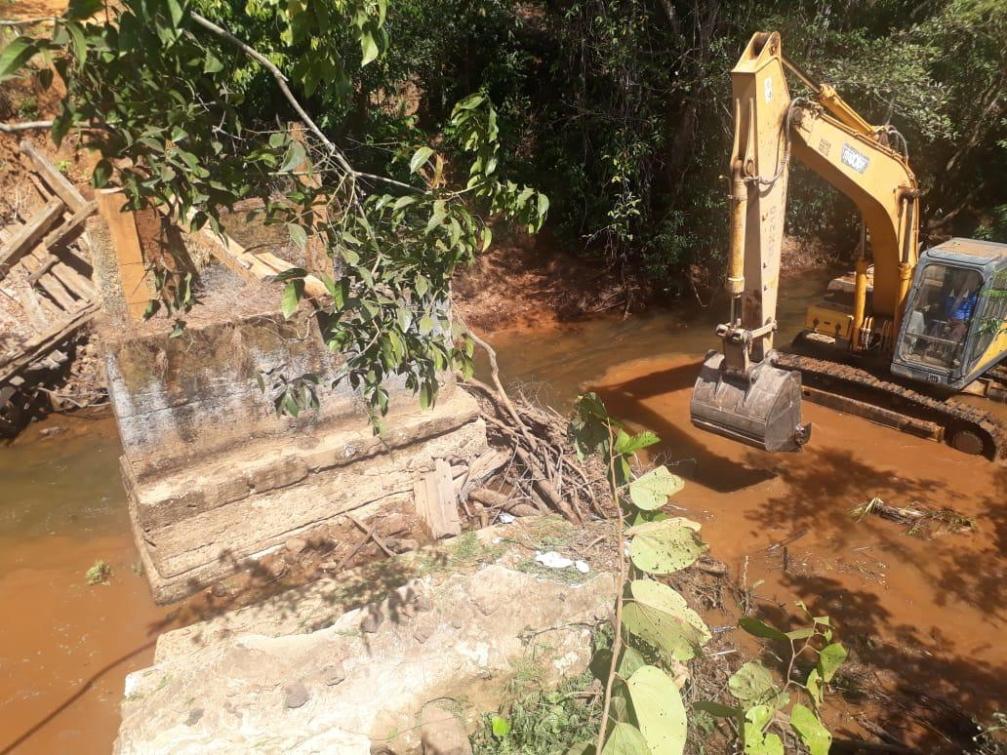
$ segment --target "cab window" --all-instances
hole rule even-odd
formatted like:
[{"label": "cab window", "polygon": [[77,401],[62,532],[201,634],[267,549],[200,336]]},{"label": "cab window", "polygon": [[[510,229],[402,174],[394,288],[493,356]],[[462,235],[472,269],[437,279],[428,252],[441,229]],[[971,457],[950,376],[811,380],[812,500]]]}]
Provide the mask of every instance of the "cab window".
[{"label": "cab window", "polygon": [[970,367],[976,366],[994,339],[1007,325],[1007,271],[1001,271],[994,276],[985,290],[981,293],[977,316],[976,335],[971,351]]},{"label": "cab window", "polygon": [[961,365],[967,338],[971,325],[979,310],[982,279],[978,271],[931,263],[922,272],[920,284],[907,308],[905,333],[900,346],[900,355],[903,359],[924,365],[950,369]]}]

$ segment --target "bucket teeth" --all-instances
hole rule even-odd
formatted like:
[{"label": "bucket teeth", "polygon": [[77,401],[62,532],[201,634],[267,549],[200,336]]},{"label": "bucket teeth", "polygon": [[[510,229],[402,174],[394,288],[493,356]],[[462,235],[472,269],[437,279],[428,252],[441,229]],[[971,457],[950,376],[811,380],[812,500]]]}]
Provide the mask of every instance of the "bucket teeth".
[{"label": "bucket teeth", "polygon": [[798,451],[810,439],[811,425],[801,423],[801,381],[799,373],[775,368],[766,360],[755,366],[747,375],[737,376],[729,374],[724,367],[724,354],[712,351],[703,364],[694,387],[690,408],[692,423],[698,427],[771,452]]}]

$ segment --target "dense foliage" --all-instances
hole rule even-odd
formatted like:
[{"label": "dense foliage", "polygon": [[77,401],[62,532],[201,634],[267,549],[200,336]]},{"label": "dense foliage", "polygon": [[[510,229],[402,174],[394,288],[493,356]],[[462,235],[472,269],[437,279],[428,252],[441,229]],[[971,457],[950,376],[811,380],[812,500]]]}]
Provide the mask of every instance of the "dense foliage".
[{"label": "dense foliage", "polygon": [[[254,195],[271,201],[270,215],[303,244],[317,240],[339,262],[331,343],[353,356],[350,373],[379,409],[385,400],[381,382],[395,374],[431,398],[437,369],[466,358],[439,321],[452,272],[490,242],[485,217],[504,214],[535,230],[551,201],[550,222],[570,251],[607,260],[615,274],[673,294],[699,277],[718,281],[726,245],[725,167],[731,136],[729,71],[754,30],[779,29],[786,53],[816,78],[830,82],[873,123],[892,123],[907,138],[912,164],[924,189],[924,232],[932,239],[957,233],[1007,241],[1007,6],[1002,0],[761,0],[532,0],[290,0],[75,0],[47,38],[20,37],[0,55],[0,78],[14,72],[36,53],[50,54],[69,92],[53,136],[80,127],[106,158],[97,164],[93,182],[123,184],[134,205],[159,204],[178,217],[214,224],[217,208]],[[798,236],[817,235],[841,253],[852,249],[858,236],[852,204],[796,165],[789,203],[789,232]],[[303,144],[292,140],[285,125],[306,115],[319,124]],[[165,276],[164,306],[178,305],[180,284]],[[288,305],[295,305],[302,286],[295,275],[288,287]],[[301,181],[309,157],[317,181]],[[301,114],[283,86],[304,106]]]}]

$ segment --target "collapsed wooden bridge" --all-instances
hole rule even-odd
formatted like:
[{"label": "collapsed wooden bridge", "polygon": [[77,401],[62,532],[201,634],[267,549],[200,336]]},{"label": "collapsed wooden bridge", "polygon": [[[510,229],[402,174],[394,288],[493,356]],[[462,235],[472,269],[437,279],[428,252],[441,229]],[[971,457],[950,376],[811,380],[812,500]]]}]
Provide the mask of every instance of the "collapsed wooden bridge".
[{"label": "collapsed wooden bridge", "polygon": [[21,320],[30,326],[30,334],[0,333],[0,435],[16,432],[29,411],[38,401],[52,401],[46,385],[67,366],[71,344],[82,327],[92,319],[98,310],[96,290],[91,280],[92,270],[82,231],[86,220],[96,209],[95,201],[85,199],[70,181],[26,140],[19,146],[32,168],[30,177],[43,202],[42,206],[19,224],[0,229],[0,294],[9,300],[23,316]]}]

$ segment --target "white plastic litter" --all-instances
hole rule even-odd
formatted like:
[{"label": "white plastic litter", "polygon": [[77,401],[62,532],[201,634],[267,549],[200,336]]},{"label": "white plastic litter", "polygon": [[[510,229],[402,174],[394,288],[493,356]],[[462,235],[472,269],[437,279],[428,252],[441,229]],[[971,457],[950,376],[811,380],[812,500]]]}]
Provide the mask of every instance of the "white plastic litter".
[{"label": "white plastic litter", "polygon": [[506,512],[501,512],[498,518],[499,522],[505,524],[509,524],[514,522],[516,518],[515,516]]},{"label": "white plastic litter", "polygon": [[550,551],[544,553],[538,552],[535,557],[535,561],[548,568],[557,569],[564,569],[574,565],[574,561],[554,551]]},{"label": "white plastic litter", "polygon": [[586,561],[582,560],[578,560],[574,562],[575,569],[582,574],[586,574],[590,572],[590,567]]}]

